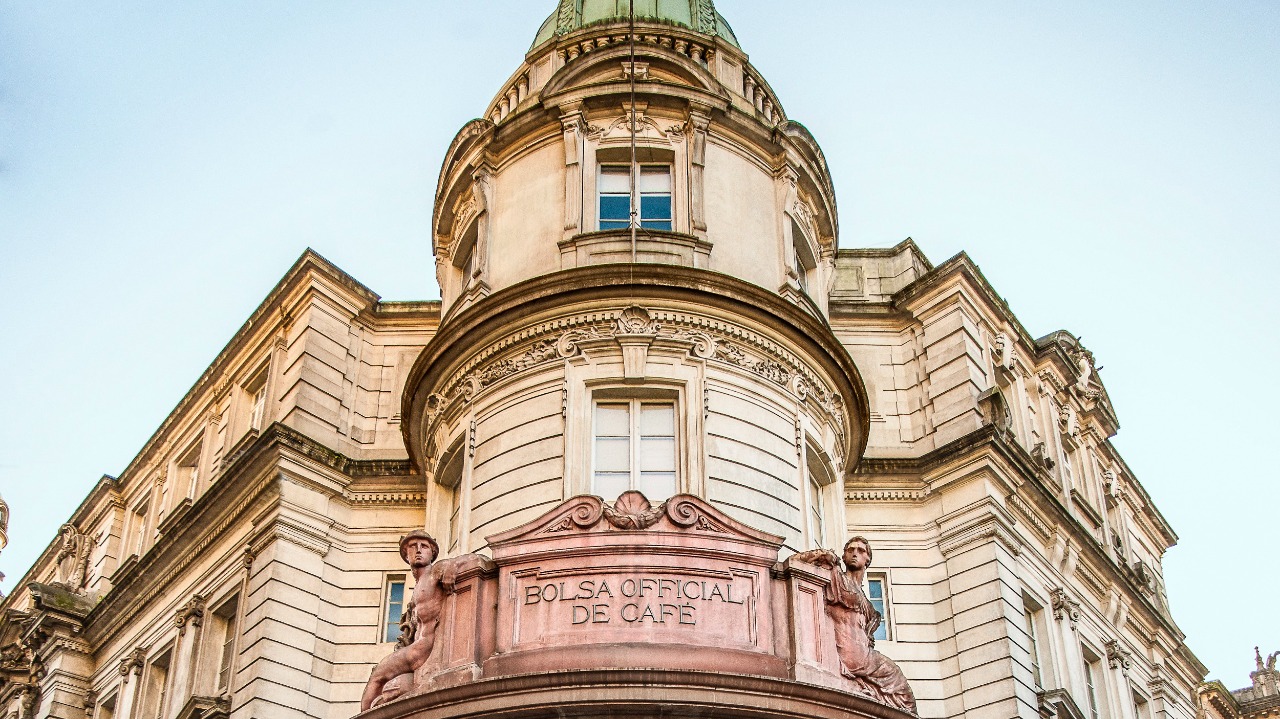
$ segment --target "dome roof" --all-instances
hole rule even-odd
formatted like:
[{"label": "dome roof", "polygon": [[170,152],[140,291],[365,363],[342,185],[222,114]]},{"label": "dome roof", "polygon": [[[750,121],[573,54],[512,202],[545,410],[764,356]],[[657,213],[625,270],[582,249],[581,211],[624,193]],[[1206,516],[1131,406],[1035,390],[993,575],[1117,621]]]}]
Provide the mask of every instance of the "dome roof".
[{"label": "dome roof", "polygon": [[[713,0],[634,0],[635,17],[639,21],[665,23],[684,27],[703,34],[719,37],[736,47],[740,47],[731,27],[715,9]],[[624,21],[628,19],[631,0],[558,0],[557,8],[543,24],[531,47],[537,47],[555,36],[567,34],[582,27],[597,23]]]}]

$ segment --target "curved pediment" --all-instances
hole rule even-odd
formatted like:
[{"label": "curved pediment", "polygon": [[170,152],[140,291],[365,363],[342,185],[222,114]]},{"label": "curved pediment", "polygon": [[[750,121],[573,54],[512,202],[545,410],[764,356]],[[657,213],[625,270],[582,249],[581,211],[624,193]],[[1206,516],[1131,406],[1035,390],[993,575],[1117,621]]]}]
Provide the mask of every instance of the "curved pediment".
[{"label": "curved pediment", "polygon": [[[659,92],[662,85],[687,88],[723,99],[728,97],[722,85],[709,70],[674,50],[659,45],[637,42],[635,49],[637,83],[647,93]],[[629,82],[628,70],[631,62],[630,48],[625,41],[581,56],[569,62],[550,79],[541,91],[542,101],[573,90],[593,86],[606,86],[613,83]]]}]

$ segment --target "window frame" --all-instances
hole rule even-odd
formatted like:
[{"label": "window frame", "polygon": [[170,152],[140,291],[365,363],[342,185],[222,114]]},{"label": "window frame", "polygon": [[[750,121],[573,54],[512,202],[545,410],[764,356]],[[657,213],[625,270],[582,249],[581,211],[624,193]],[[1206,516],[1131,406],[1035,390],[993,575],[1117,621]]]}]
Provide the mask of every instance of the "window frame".
[{"label": "window frame", "polygon": [[673,480],[672,494],[662,497],[645,496],[653,502],[662,501],[683,491],[685,486],[684,475],[682,471],[684,450],[681,401],[677,393],[665,391],[647,392],[639,394],[598,391],[592,394],[589,412],[589,462],[587,476],[589,493],[602,497],[607,501],[612,501],[616,496],[603,496],[597,483],[598,457],[597,410],[601,404],[628,404],[628,466],[627,473],[628,487],[623,492],[633,490],[640,491],[645,470],[641,462],[641,449],[644,436],[640,434],[640,416],[644,405],[663,405],[671,408],[672,422],[670,435],[652,435],[656,438],[670,438],[673,446],[671,459]]},{"label": "window frame", "polygon": [[133,555],[141,558],[150,546],[150,538],[147,531],[151,512],[151,493],[147,491],[134,504],[130,511],[129,524],[128,530],[130,546],[127,556]]},{"label": "window frame", "polygon": [[[596,216],[596,229],[604,232],[630,229],[632,205],[631,172],[635,173],[635,197],[634,208],[639,231],[675,231],[675,168],[673,162],[653,161],[644,162],[638,159],[634,162],[624,162],[601,160],[597,161],[595,198]],[[625,220],[604,217],[604,197],[626,197],[628,202]],[[656,197],[665,196],[667,201],[667,216],[650,219],[645,218],[645,196]],[[665,178],[666,189],[662,192],[645,191],[642,184],[645,170],[661,169]],[[627,192],[605,191],[605,177],[625,175],[627,179]],[[665,224],[665,226],[646,226],[646,222]]]},{"label": "window frame", "polygon": [[242,622],[243,604],[243,593],[237,589],[208,604],[211,608],[206,615],[206,625],[201,636],[196,684],[198,692],[210,693],[221,696],[233,693]]},{"label": "window frame", "polygon": [[[173,665],[175,650],[174,644],[168,644],[147,660],[143,675],[140,679],[144,681],[141,693],[141,705],[137,714],[142,719],[163,719],[167,714],[167,705],[171,698],[171,683],[173,679]],[[155,681],[157,671],[160,675],[159,682]]]},{"label": "window frame", "polygon": [[[402,572],[397,573],[387,573],[384,578],[381,608],[382,621],[377,641],[382,644],[391,643],[397,643],[400,639],[400,619],[408,604],[410,588],[407,575]],[[390,639],[386,638],[391,630],[393,619],[391,612],[393,602],[393,588],[396,583],[400,585],[401,592],[399,604],[399,611],[394,617],[394,626],[397,631],[396,637]]]},{"label": "window frame", "polygon": [[1043,690],[1046,686],[1045,678],[1046,674],[1045,659],[1041,652],[1041,620],[1043,616],[1043,606],[1024,593],[1023,598],[1024,630],[1028,635],[1028,649],[1032,673],[1033,687],[1038,690]]},{"label": "window frame", "polygon": [[203,477],[202,469],[203,461],[204,439],[203,432],[197,432],[195,436],[189,441],[182,451],[178,453],[173,463],[173,475],[184,495],[188,498],[194,499],[199,493],[200,489],[199,483]]},{"label": "window frame", "polygon": [[[890,628],[891,618],[890,582],[888,572],[875,572],[869,571],[865,574],[866,584],[865,591],[868,602],[881,613],[881,622],[873,637],[876,641],[893,641],[894,634]],[[879,582],[881,589],[881,596],[878,600],[872,596],[871,586],[873,582]]]},{"label": "window frame", "polygon": [[1098,690],[1105,689],[1105,674],[1101,669],[1102,658],[1099,654],[1086,645],[1082,645],[1083,677],[1087,703],[1084,708],[1089,712],[1088,719],[1107,719],[1104,703],[1105,695]]}]

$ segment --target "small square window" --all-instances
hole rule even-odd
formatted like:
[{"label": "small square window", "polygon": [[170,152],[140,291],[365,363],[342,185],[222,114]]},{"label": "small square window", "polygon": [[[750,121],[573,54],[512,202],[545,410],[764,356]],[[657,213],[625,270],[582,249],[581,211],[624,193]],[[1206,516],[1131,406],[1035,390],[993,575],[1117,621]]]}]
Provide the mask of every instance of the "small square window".
[{"label": "small square window", "polygon": [[[636,165],[636,202],[639,226],[643,228],[669,231],[673,228],[671,167],[667,165]],[[631,197],[631,175],[633,167],[628,165],[601,165],[598,174],[599,230],[625,229],[630,226],[632,204]]]}]

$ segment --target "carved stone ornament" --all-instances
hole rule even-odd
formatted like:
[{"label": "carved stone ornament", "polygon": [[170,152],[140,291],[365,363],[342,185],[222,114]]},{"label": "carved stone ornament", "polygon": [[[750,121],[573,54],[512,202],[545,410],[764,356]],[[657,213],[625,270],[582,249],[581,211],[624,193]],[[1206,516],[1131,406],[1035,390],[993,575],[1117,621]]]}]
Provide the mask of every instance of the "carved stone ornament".
[{"label": "carved stone ornament", "polygon": [[1075,630],[1080,617],[1080,604],[1066,594],[1065,590],[1061,588],[1054,588],[1050,594],[1051,603],[1054,619],[1060,621],[1069,620],[1072,630]]},{"label": "carved stone ornament", "polygon": [[201,627],[206,610],[205,599],[201,594],[194,594],[183,607],[179,608],[175,614],[174,621],[180,636],[184,636],[188,626]]},{"label": "carved stone ornament", "polygon": [[665,516],[675,525],[701,531],[723,533],[727,531],[719,522],[698,511],[697,505],[689,502],[680,495],[654,507],[642,493],[632,490],[624,493],[610,506],[596,497],[585,496],[577,498],[577,503],[569,507],[563,516],[543,529],[543,534],[552,534],[592,528],[603,521],[617,530],[638,531],[652,528]]},{"label": "carved stone ornament", "polygon": [[76,593],[82,593],[85,587],[87,569],[91,544],[90,537],[80,532],[73,524],[65,523],[59,530],[59,548],[54,560],[56,566],[57,578],[53,584],[63,587]]},{"label": "carved stone ornament", "polygon": [[1069,404],[1064,403],[1059,409],[1059,428],[1063,434],[1075,441],[1079,441],[1080,437],[1080,426],[1076,410]]},{"label": "carved stone ornament", "polygon": [[875,650],[875,633],[883,619],[862,589],[872,554],[870,545],[864,537],[856,536],[846,542],[842,558],[838,558],[834,552],[826,549],[811,550],[795,554],[790,561],[800,561],[828,569],[831,578],[823,593],[827,614],[834,622],[836,651],[840,661],[842,675],[851,680],[860,692],[880,702],[916,714],[917,710],[914,694],[899,666],[886,656]]},{"label": "carved stone ornament", "polygon": [[146,656],[146,650],[141,647],[137,647],[122,659],[119,666],[119,673],[122,678],[122,683],[127,683],[130,675],[136,675],[140,673],[144,665]]},{"label": "carved stone ornament", "polygon": [[1121,669],[1126,675],[1132,664],[1132,655],[1119,641],[1113,639],[1105,642],[1104,647],[1109,667],[1113,669]]},{"label": "carved stone ornament", "polygon": [[1031,452],[1031,457],[1036,464],[1048,470],[1052,470],[1056,463],[1054,459],[1047,454],[1045,443],[1043,441],[1035,444]]},{"label": "carved stone ornament", "polygon": [[994,337],[993,344],[993,358],[995,366],[1006,370],[1013,370],[1015,365],[1015,355],[1013,346],[1013,342],[1007,333],[1001,332]]}]

